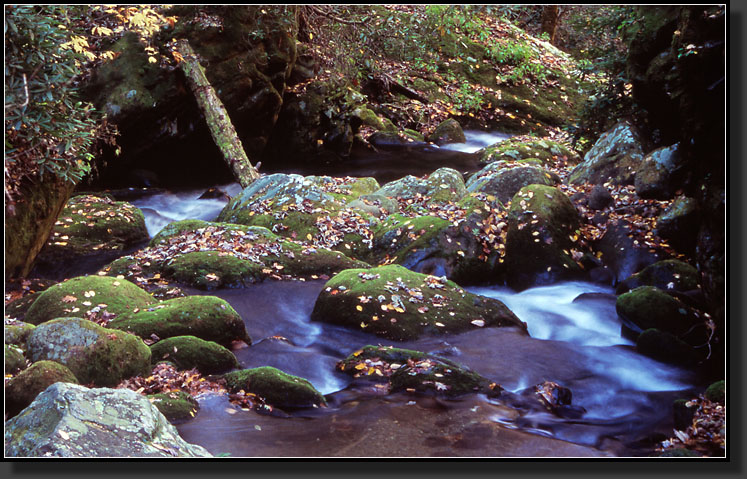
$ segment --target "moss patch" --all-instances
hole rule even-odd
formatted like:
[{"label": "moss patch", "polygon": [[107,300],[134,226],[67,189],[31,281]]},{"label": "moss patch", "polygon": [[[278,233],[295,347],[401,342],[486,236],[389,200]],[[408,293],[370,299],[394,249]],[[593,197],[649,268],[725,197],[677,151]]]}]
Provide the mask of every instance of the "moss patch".
[{"label": "moss patch", "polygon": [[272,367],[258,367],[260,368],[247,369],[228,373],[223,376],[230,391],[234,392],[243,391],[252,393],[264,399],[267,403],[280,408],[302,408],[326,405],[326,401],[323,395],[316,390],[308,380],[291,375]]},{"label": "moss patch", "polygon": [[147,395],[148,400],[163,414],[170,423],[175,424],[179,424],[193,418],[199,409],[199,403],[187,393],[182,391],[172,391],[169,392],[151,395]]},{"label": "moss patch", "polygon": [[399,265],[391,265],[368,269],[355,269],[343,271],[329,281],[317,299],[311,316],[312,320],[344,325],[396,340],[414,339],[425,334],[455,333],[482,327],[501,326],[515,326],[525,330],[525,325],[500,301],[468,293],[453,282],[413,272]]},{"label": "moss patch", "polygon": [[156,363],[162,360],[168,360],[180,369],[191,369],[196,368],[203,374],[218,374],[239,367],[238,361],[231,351],[215,342],[202,340],[194,336],[179,336],[164,339],[151,346],[151,362]]},{"label": "moss patch", "polygon": [[23,409],[33,402],[37,395],[56,382],[64,382],[78,384],[78,380],[69,368],[57,362],[48,360],[37,361],[5,384],[5,397],[6,401],[5,410],[9,417],[15,416]]}]

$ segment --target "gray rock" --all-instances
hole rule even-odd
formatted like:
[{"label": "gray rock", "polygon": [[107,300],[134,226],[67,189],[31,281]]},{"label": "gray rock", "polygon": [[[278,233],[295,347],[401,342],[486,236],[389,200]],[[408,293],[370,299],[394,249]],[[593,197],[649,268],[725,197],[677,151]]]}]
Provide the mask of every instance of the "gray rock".
[{"label": "gray rock", "polygon": [[586,182],[594,184],[602,184],[610,181],[614,184],[633,184],[635,175],[644,158],[643,142],[637,128],[626,121],[621,121],[610,130],[601,135],[599,139],[584,157],[584,161],[571,171],[569,178],[570,184],[581,184]]},{"label": "gray rock", "polygon": [[602,210],[614,203],[614,200],[608,189],[602,185],[597,184],[599,185],[595,185],[590,194],[588,204],[589,208],[596,210]]},{"label": "gray rock", "polygon": [[679,143],[671,146],[659,148],[648,154],[644,159],[636,173],[634,182],[637,195],[642,198],[658,199],[663,200],[671,198],[674,192],[679,186],[675,180],[675,176],[682,168],[682,157],[679,151]]},{"label": "gray rock", "polygon": [[200,446],[189,444],[180,437],[178,432],[147,398],[130,390],[102,388],[89,389],[82,386],[64,383],[55,383],[44,391],[25,409],[17,416],[5,423],[5,454],[9,457],[213,457],[210,453]]},{"label": "gray rock", "polygon": [[467,190],[471,193],[483,193],[495,196],[502,204],[506,204],[522,188],[531,184],[540,184],[553,187],[557,182],[554,176],[541,168],[531,166],[519,167],[501,167],[502,162],[495,162],[487,166],[471,177],[467,183]]}]

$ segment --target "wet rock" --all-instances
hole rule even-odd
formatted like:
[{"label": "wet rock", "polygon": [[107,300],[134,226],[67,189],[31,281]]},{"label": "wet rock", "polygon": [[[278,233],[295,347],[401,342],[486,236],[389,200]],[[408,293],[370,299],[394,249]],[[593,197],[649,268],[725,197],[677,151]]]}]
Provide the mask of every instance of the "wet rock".
[{"label": "wet rock", "polygon": [[99,314],[116,315],[130,312],[139,308],[144,308],[156,302],[152,296],[127,280],[101,276],[87,276],[74,278],[52,286],[44,291],[28,310],[25,318],[26,322],[37,325],[55,318],[66,317],[78,317],[90,314]]},{"label": "wet rock", "polygon": [[611,284],[615,284],[622,281],[651,264],[664,259],[660,253],[652,252],[647,248],[635,244],[632,237],[631,225],[624,221],[616,220],[609,223],[603,236],[592,245],[593,250],[602,254],[601,258],[605,267],[613,274],[614,280]]},{"label": "wet rock", "polygon": [[5,397],[6,401],[5,411],[9,418],[15,416],[34,401],[36,397],[50,386],[58,382],[78,384],[78,380],[71,370],[59,362],[47,360],[41,360],[36,362],[5,383]]},{"label": "wet rock", "polygon": [[648,266],[639,272],[631,276],[619,284],[616,289],[616,294],[622,294],[641,286],[654,286],[662,290],[678,291],[682,292],[694,290],[698,288],[698,283],[699,275],[696,268],[688,264],[678,260],[671,259],[660,261]]},{"label": "wet rock", "polygon": [[91,272],[122,254],[124,250],[144,244],[149,238],[143,214],[139,209],[128,203],[114,201],[106,197],[87,195],[80,195],[70,199],[58,217],[49,240],[40,253],[35,266],[36,273],[60,279]]},{"label": "wet rock", "polygon": [[639,353],[660,361],[685,367],[690,367],[696,365],[700,360],[704,359],[704,354],[694,348],[671,333],[652,328],[644,331],[639,335],[636,341],[636,349]]},{"label": "wet rock", "polygon": [[589,196],[588,205],[592,210],[602,210],[610,206],[614,205],[614,200],[610,192],[605,186],[597,184],[593,187]]},{"label": "wet rock", "polygon": [[149,401],[158,409],[171,424],[180,424],[193,418],[199,409],[199,403],[187,393],[183,391],[173,391],[164,393],[156,394],[147,396]]},{"label": "wet rock", "polygon": [[323,395],[317,391],[309,381],[303,378],[291,375],[272,367],[258,367],[260,368],[246,369],[228,373],[223,376],[230,392],[236,392],[243,391],[255,394],[263,399],[270,405],[283,409],[290,409],[314,407],[326,405],[326,401]]},{"label": "wet rock", "polygon": [[222,345],[229,345],[236,340],[244,341],[247,345],[251,345],[251,339],[246,331],[242,318],[225,300],[212,296],[188,296],[163,301],[140,310],[119,315],[108,324],[110,328],[126,331],[148,340],[154,335],[158,339],[189,335],[208,341],[213,341]]},{"label": "wet rock", "polygon": [[684,165],[679,150],[679,144],[659,148],[647,154],[635,175],[634,183],[637,195],[642,198],[665,200],[672,198],[676,190],[682,187],[682,182],[677,180],[677,176]]},{"label": "wet rock", "polygon": [[398,264],[369,269],[355,269],[343,271],[328,281],[317,299],[311,316],[312,320],[338,324],[397,340],[413,339],[425,335],[461,332],[477,328],[499,326],[514,326],[526,331],[525,325],[500,301],[467,292],[451,281],[410,271]]},{"label": "wet rock", "polygon": [[580,216],[567,196],[556,188],[540,185],[531,185],[521,189],[511,201],[511,207],[508,214],[508,231],[506,239],[505,267],[508,272],[507,282],[512,288],[522,289],[538,284],[544,284],[579,274],[582,270],[573,254],[580,259],[583,255],[575,241],[579,238],[577,230],[580,226]]},{"label": "wet rock", "polygon": [[63,383],[55,383],[44,391],[21,413],[6,423],[5,435],[6,455],[10,457],[212,457],[204,448],[187,443],[179,437],[178,432],[147,398],[130,390],[102,388],[90,389],[78,385]]},{"label": "wet rock", "polygon": [[200,195],[198,199],[218,199],[230,201],[230,196],[226,193],[218,188],[212,187],[207,190],[201,195]]},{"label": "wet rock", "polygon": [[51,360],[66,365],[82,383],[88,384],[92,383],[98,386],[111,387],[117,384],[123,379],[148,373],[150,369],[151,352],[141,339],[134,335],[111,328],[105,328],[90,321],[78,318],[61,318],[46,322],[36,327],[28,339],[28,355],[31,361]]},{"label": "wet rock", "polygon": [[530,166],[511,166],[504,162],[493,162],[469,178],[466,184],[468,193],[483,193],[494,196],[503,204],[507,204],[520,189],[531,184],[539,184],[549,186],[554,186],[559,182],[554,175],[541,168]]},{"label": "wet rock", "polygon": [[708,342],[709,332],[705,322],[706,318],[701,313],[663,291],[651,286],[642,286],[619,296],[616,303],[616,310],[624,325],[630,329],[636,335],[648,329],[654,328],[660,331],[670,333],[694,347],[703,345]]},{"label": "wet rock", "polygon": [[569,183],[574,184],[590,183],[595,184],[602,184],[610,181],[616,185],[632,184],[637,170],[639,169],[644,157],[643,141],[637,128],[627,121],[621,121],[602,135],[584,157],[584,161],[573,169],[568,178]]},{"label": "wet rock", "polygon": [[479,164],[486,165],[498,161],[530,163],[526,166],[541,166],[552,160],[574,165],[580,161],[578,153],[562,144],[551,140],[543,139],[535,139],[523,137],[509,139],[483,149],[476,153],[479,157]]},{"label": "wet rock", "polygon": [[240,367],[238,361],[231,351],[215,342],[202,340],[194,336],[178,336],[161,340],[151,346],[151,360],[153,364],[166,359],[180,369],[190,369],[197,368],[203,375],[218,374]]},{"label": "wet rock", "polygon": [[427,141],[440,145],[451,143],[466,143],[466,138],[460,124],[455,119],[447,119],[439,124],[431,134],[427,136]]},{"label": "wet rock", "polygon": [[398,180],[385,184],[375,194],[393,198],[412,199],[421,196],[428,197],[431,204],[439,203],[456,202],[465,196],[467,192],[463,177],[459,172],[451,168],[439,168],[425,178],[419,178],[409,175]]},{"label": "wet rock", "polygon": [[701,224],[701,214],[697,208],[695,199],[684,197],[679,197],[663,212],[657,220],[657,226],[654,233],[665,239],[678,251],[685,254],[693,254],[697,243],[698,235]]}]

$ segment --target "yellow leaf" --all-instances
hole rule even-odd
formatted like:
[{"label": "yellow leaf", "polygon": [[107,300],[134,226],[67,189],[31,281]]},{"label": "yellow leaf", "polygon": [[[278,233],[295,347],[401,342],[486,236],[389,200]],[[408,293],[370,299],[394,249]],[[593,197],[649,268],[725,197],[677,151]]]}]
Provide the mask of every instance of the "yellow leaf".
[{"label": "yellow leaf", "polygon": [[151,56],[148,59],[149,63],[154,64],[152,63],[157,63],[157,59],[155,57]]},{"label": "yellow leaf", "polygon": [[355,369],[360,370],[362,370],[366,368],[366,365],[364,363],[360,363],[355,366]]},{"label": "yellow leaf", "polygon": [[356,308],[359,311],[363,311],[363,307],[361,305],[357,305]]}]

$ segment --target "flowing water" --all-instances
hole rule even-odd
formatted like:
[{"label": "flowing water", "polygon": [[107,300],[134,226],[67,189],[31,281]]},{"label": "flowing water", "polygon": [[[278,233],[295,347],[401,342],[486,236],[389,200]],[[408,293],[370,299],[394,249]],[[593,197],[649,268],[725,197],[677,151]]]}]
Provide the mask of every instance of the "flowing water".
[{"label": "flowing water", "polygon": [[[394,343],[366,333],[310,321],[310,314],[324,281],[268,281],[242,289],[211,291],[186,291],[190,294],[212,294],[226,299],[242,316],[254,344],[234,351],[244,369],[268,365],[307,379],[328,398],[329,406],[280,417],[240,409],[218,395],[201,396],[198,416],[177,427],[185,440],[206,447],[212,454],[239,457],[387,457],[468,456],[472,457],[607,456],[640,454],[652,445],[653,432],[671,432],[672,400],[692,394],[696,380],[689,372],[637,355],[631,342],[621,336],[612,288],[584,282],[565,282],[518,292],[499,286],[469,287],[472,292],[499,299],[528,325],[529,337],[509,328],[489,328],[458,334]],[[370,344],[390,345],[432,353],[469,367],[516,395],[492,399],[476,394],[454,400],[399,394],[384,394],[370,382],[353,379],[335,369],[336,363],[361,347]],[[214,220],[226,200],[198,200],[202,190],[154,195],[132,202],[144,211],[151,236],[170,221],[189,218]],[[572,403],[586,411],[579,417],[564,419],[544,410],[515,407],[510,399],[545,381],[552,381],[572,391]],[[424,169],[445,166],[440,160],[425,160],[424,149],[417,160],[396,163],[390,155],[362,159],[347,172],[341,168],[329,173],[340,175],[374,176],[382,182]],[[467,143],[432,151],[448,153],[452,165],[470,166],[474,151],[495,141],[496,136],[471,133]],[[238,192],[238,185],[224,185],[223,190],[232,195]]]}]

